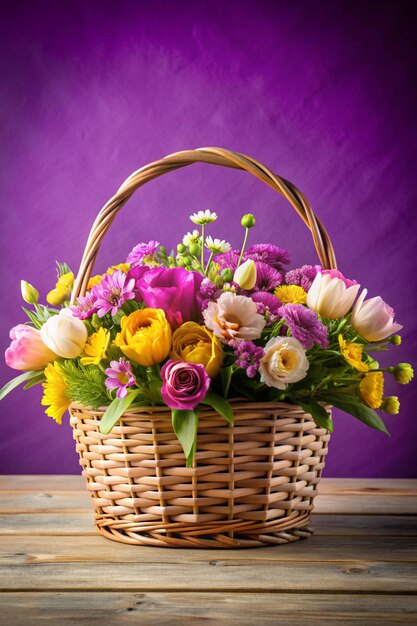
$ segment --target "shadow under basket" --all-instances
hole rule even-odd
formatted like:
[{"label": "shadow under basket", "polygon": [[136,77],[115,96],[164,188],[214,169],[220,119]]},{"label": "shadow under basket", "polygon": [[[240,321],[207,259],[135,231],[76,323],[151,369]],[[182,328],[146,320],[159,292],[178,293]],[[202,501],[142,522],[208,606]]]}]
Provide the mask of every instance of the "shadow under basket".
[{"label": "shadow under basket", "polygon": [[196,452],[193,468],[186,468],[184,454],[172,428],[170,410],[166,407],[143,407],[126,412],[109,435],[100,434],[99,426],[104,409],[93,409],[73,403],[70,407],[71,423],[83,473],[92,496],[96,528],[109,539],[130,544],[171,547],[212,548],[236,548],[288,543],[311,535],[310,516],[324,464],[330,434],[325,429],[317,427],[310,416],[293,404],[236,400],[232,403],[235,423],[230,425],[210,408],[203,408],[200,413]]}]

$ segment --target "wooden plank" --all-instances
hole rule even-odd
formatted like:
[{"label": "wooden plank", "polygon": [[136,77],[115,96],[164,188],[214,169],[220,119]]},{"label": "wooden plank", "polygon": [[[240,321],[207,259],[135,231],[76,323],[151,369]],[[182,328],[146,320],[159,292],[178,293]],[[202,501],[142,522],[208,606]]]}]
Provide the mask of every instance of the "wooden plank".
[{"label": "wooden plank", "polygon": [[417,496],[417,479],[377,479],[347,478],[343,479],[339,478],[323,478],[319,484],[319,495],[379,495],[382,497],[389,495],[406,495]]},{"label": "wooden plank", "polygon": [[169,551],[157,556],[155,547],[150,554],[147,562],[122,563],[90,562],[77,562],[67,561],[63,563],[28,563],[22,562],[11,566],[2,563],[0,567],[0,591],[23,590],[124,591],[241,591],[262,593],[267,591],[286,592],[322,592],[401,593],[406,594],[417,593],[417,564],[408,562],[339,561],[335,562],[294,562],[262,561],[261,568],[259,562],[251,560],[213,559],[202,561],[191,560],[180,562]]},{"label": "wooden plank", "polygon": [[[312,515],[312,525],[315,535],[320,536],[336,535],[351,536],[413,536],[417,536],[417,517],[410,516],[340,515]],[[72,512],[34,514],[30,513],[14,515],[0,515],[0,536],[39,535],[74,536],[87,535],[98,536],[98,532],[94,526],[93,510],[80,513],[70,513]]]},{"label": "wooden plank", "polygon": [[85,479],[80,475],[0,475],[0,491],[26,491],[30,490],[38,492],[41,491],[80,491],[85,489]]},{"label": "wooden plank", "polygon": [[367,537],[357,536],[352,537],[336,536],[314,536],[306,540],[280,546],[269,546],[256,549],[211,550],[207,549],[190,550],[183,549],[152,548],[144,546],[132,546],[108,540],[100,535],[71,537],[37,536],[35,540],[32,536],[14,537],[12,549],[8,537],[0,537],[0,557],[2,564],[12,566],[53,563],[57,564],[66,563],[140,563],[144,565],[156,561],[168,561],[172,563],[185,563],[208,562],[219,564],[234,561],[257,563],[262,566],[264,561],[287,562],[336,562],[340,561],[357,563],[363,560],[387,562],[417,562],[417,537],[380,537],[377,542]]},{"label": "wooden plank", "polygon": [[173,626],[200,626],[224,624],[231,626],[274,626],[281,623],[290,626],[349,624],[368,626],[403,624],[415,624],[417,620],[417,597],[394,595],[310,594],[266,593],[262,594],[248,593],[164,593],[152,592],[148,593],[58,592],[0,593],[0,616],[2,623],[23,626],[30,624],[59,624],[63,626],[71,626],[75,623],[85,623],[90,625],[141,624],[148,626],[159,626],[164,623]]},{"label": "wooden plank", "polygon": [[[86,490],[78,491],[56,492],[47,490],[39,492],[19,492],[5,491],[0,494],[0,514],[55,513],[67,512],[76,513],[91,511],[92,507],[90,495]],[[321,514],[402,515],[417,515],[417,496],[388,496],[384,497],[371,495],[319,495],[315,500],[315,514]]]}]

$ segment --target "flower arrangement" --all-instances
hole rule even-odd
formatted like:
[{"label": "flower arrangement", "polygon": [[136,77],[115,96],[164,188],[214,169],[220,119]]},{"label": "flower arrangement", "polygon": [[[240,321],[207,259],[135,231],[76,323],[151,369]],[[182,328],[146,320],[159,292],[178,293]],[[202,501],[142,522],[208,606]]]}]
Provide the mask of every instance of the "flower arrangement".
[{"label": "flower arrangement", "polygon": [[59,423],[72,401],[95,408],[107,407],[99,428],[106,435],[129,407],[165,405],[171,409],[173,428],[184,450],[187,466],[192,466],[198,427],[198,405],[208,404],[230,423],[234,420],[229,398],[242,397],[255,401],[284,401],[299,405],[320,426],[332,432],[334,424],[322,404],[332,404],[374,428],[388,432],[376,409],[397,415],[400,406],[397,396],[384,397],[384,376],[391,375],[402,385],[411,381],[414,371],[408,362],[384,368],[370,355],[401,343],[393,310],[379,297],[366,299],[367,289],[359,295],[360,285],[336,270],[326,270],[318,265],[287,270],[289,253],[274,244],[248,244],[248,236],[256,221],[252,214],[243,215],[241,223],[245,230],[242,248],[235,251],[229,243],[206,234],[207,227],[218,219],[216,213],[206,210],[189,216],[196,228],[186,233],[171,255],[157,240],[135,246],[125,261],[90,279],[87,294],[70,304],[74,276],[67,265],[58,264],[57,285],[47,294],[47,305],[39,304],[39,292],[28,283],[22,280],[22,297],[33,309],[23,308],[30,322],[15,326],[10,332],[11,343],[5,354],[6,364],[24,372],[1,389],[0,398],[22,383],[25,389],[40,383],[44,389],[42,401],[48,415]]}]

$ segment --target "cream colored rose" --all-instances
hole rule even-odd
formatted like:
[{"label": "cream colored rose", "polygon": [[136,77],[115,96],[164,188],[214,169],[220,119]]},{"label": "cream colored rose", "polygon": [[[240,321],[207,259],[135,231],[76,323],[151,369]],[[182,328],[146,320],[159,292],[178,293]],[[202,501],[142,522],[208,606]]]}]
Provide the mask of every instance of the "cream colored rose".
[{"label": "cream colored rose", "polygon": [[87,329],[83,322],[79,319],[73,316],[70,308],[65,308],[57,315],[51,316],[42,327],[40,331],[42,340],[46,346],[56,354],[61,357],[70,359],[79,356],[82,352],[88,336]]},{"label": "cream colored rose", "polygon": [[297,382],[305,377],[309,367],[309,363],[302,345],[297,339],[289,337],[274,337],[268,341],[265,347],[265,353],[260,362],[260,367],[261,381],[270,387],[274,387],[280,389],[286,389],[288,384]]}]

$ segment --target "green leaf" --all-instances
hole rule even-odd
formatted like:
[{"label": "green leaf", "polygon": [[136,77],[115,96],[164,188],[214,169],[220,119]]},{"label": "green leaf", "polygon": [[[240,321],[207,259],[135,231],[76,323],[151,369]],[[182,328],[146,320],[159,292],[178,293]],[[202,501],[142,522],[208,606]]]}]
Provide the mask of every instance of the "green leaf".
[{"label": "green leaf", "polygon": [[23,388],[25,390],[30,388],[45,381],[46,380],[45,376],[43,372],[41,372],[38,376],[34,377],[26,383]]},{"label": "green leaf", "polygon": [[182,410],[172,409],[172,423],[174,431],[183,449],[186,460],[186,467],[192,467],[195,449],[198,423],[198,413],[194,410]]},{"label": "green leaf", "polygon": [[129,392],[125,398],[115,398],[109,406],[100,421],[100,432],[103,434],[109,434],[116,423],[121,416],[129,407],[141,391],[137,390]]},{"label": "green leaf", "polygon": [[202,404],[206,404],[210,406],[230,423],[233,424],[234,419],[233,416],[233,411],[229,403],[225,399],[218,395],[214,393],[209,391],[201,402]]},{"label": "green leaf", "polygon": [[30,380],[35,377],[39,376],[39,371],[28,371],[14,378],[10,381],[4,385],[4,386],[0,391],[0,400],[2,399],[15,388],[26,381]]},{"label": "green leaf", "polygon": [[390,436],[390,435],[386,428],[384,423],[378,414],[373,410],[365,405],[358,399],[354,397],[346,398],[342,398],[335,394],[323,394],[321,398],[325,401],[357,418],[365,424],[375,429],[383,432]]},{"label": "green leaf", "polygon": [[317,426],[321,428],[324,428],[330,432],[333,432],[333,422],[331,418],[328,414],[324,407],[317,402],[311,399],[301,401],[297,399],[293,400],[303,409],[303,411],[311,415]]},{"label": "green leaf", "polygon": [[43,323],[37,316],[37,315],[26,308],[22,307],[23,310],[32,322],[34,324],[35,328],[39,330],[42,327]]},{"label": "green leaf", "polygon": [[227,397],[227,396],[229,392],[230,384],[233,371],[232,365],[227,367],[223,368],[221,371],[221,378],[223,389],[224,396]]}]

